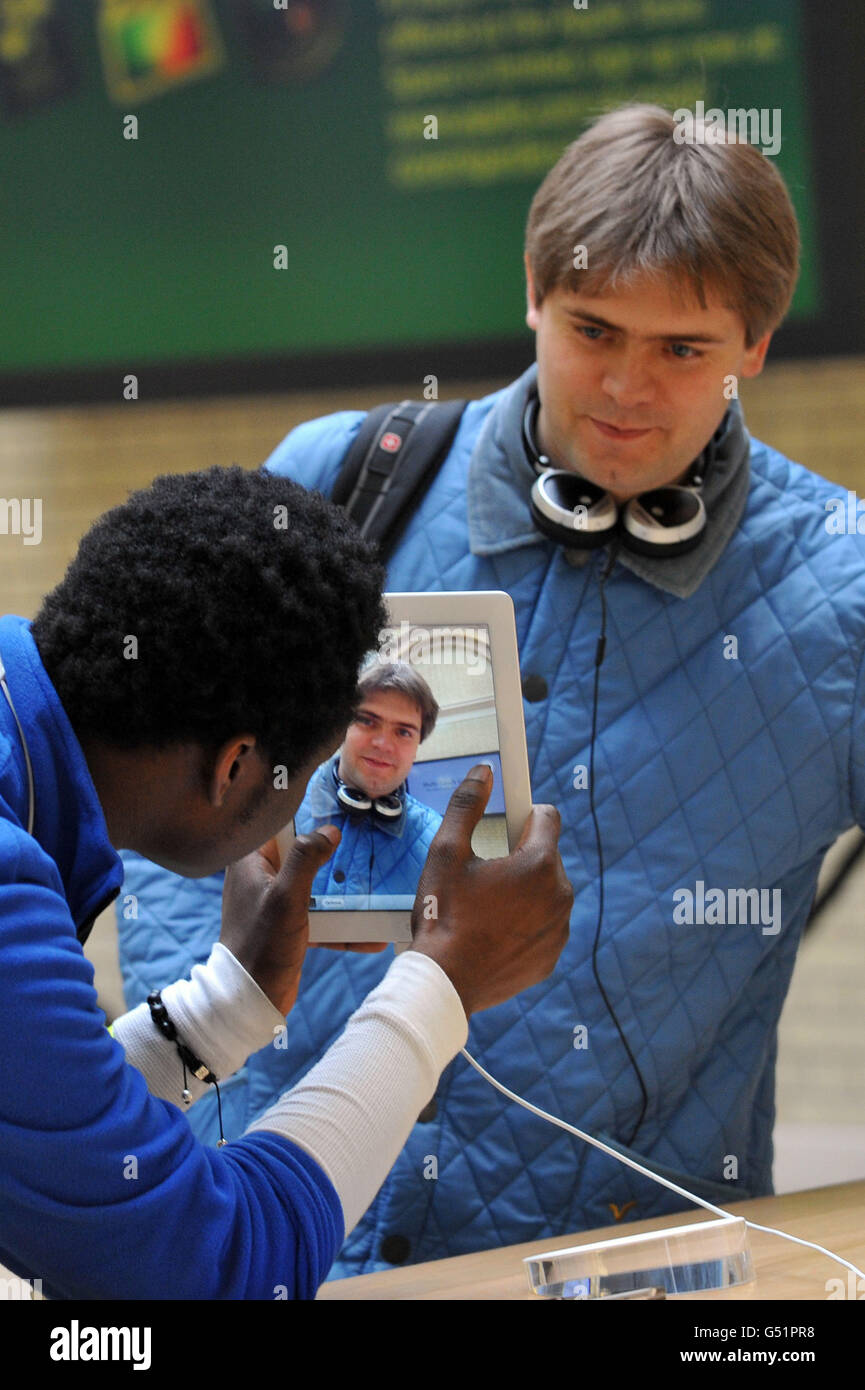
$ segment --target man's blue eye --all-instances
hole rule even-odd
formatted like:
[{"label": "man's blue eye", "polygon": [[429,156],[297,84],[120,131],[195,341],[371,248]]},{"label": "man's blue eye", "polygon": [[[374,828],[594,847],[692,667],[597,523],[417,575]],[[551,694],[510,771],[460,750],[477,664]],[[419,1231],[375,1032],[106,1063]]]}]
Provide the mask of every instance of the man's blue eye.
[{"label": "man's blue eye", "polygon": [[[701,355],[698,351],[689,345],[681,343],[675,343],[670,346],[675,356],[680,356],[685,360]],[[678,352],[678,348],[684,351],[682,353]]]}]

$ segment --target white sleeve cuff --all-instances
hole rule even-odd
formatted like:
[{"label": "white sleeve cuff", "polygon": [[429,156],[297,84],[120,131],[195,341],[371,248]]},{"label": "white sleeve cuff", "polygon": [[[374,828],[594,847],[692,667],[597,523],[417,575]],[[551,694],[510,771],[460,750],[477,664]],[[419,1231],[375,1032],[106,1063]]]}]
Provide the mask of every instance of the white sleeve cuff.
[{"label": "white sleeve cuff", "polygon": [[[285,1026],[285,1020],[225,945],[216,942],[206,965],[194,965],[190,979],[177,982],[160,991],[169,1017],[179,1038],[221,1081],[238,1069],[252,1053],[271,1042]],[[146,1002],[113,1022],[112,1033],[126,1051],[127,1059],[143,1073],[152,1094],[180,1105],[183,1086],[183,1068],[175,1045],[157,1030]],[[196,1080],[187,1070],[187,1085],[193,1101],[205,1093],[209,1085]]]},{"label": "white sleeve cuff", "polygon": [[468,1023],[459,997],[447,975],[430,957],[409,949],[395,960],[382,981],[351,1018],[341,1036],[303,1080],[266,1112],[246,1131],[269,1130],[289,1139],[313,1157],[332,1182],[343,1206],[346,1234],[350,1232],[372,1200],[397,1157],[419,1115],[432,1096],[441,1073],[468,1039]]}]

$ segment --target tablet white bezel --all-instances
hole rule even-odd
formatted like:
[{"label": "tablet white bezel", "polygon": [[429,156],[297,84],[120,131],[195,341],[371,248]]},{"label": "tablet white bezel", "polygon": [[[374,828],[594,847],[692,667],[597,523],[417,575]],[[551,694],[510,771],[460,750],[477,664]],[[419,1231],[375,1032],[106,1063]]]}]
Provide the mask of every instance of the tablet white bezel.
[{"label": "tablet white bezel", "polygon": [[[513,602],[509,594],[502,591],[444,592],[428,593],[385,593],[390,626],[398,629],[404,620],[417,627],[482,626],[488,628],[508,842],[511,852],[518,842],[532,805]],[[309,914],[311,942],[411,942],[411,912],[402,909],[373,911],[314,911]],[[292,821],[276,839],[283,854],[295,835]]]}]

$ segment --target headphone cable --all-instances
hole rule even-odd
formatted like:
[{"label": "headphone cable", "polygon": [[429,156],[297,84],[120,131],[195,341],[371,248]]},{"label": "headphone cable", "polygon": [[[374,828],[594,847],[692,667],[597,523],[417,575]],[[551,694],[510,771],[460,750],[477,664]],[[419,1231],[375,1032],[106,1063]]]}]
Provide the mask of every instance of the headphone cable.
[{"label": "headphone cable", "polygon": [[595,802],[595,756],[599,698],[600,668],[605,656],[607,617],[605,585],[614,566],[619,546],[615,538],[609,548],[608,558],[599,578],[599,593],[601,609],[601,629],[596,648],[593,687],[589,779],[589,805],[595,832],[598,864],[598,916],[591,957],[592,969],[597,986],[606,1008],[614,1023],[640,1087],[642,1103],[636,1123],[626,1143],[626,1147],[631,1147],[644,1119],[648,1103],[647,1088],[636,1060],[601,980],[597,962],[604,909],[604,859],[601,835]]}]

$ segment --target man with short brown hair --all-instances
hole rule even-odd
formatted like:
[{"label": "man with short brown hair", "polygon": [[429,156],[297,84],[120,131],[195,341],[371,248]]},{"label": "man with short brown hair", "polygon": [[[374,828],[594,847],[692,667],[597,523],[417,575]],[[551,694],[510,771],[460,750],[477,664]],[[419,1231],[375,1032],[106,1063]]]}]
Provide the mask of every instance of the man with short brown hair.
[{"label": "man with short brown hair", "polygon": [[[675,116],[656,107],[632,106],[601,117],[565,152],[532,201],[526,244],[528,322],[537,334],[537,361],[511,386],[467,405],[447,458],[405,526],[388,568],[389,589],[506,589],[515,601],[533,792],[561,810],[563,859],[576,894],[569,943],[550,981],[474,1023],[469,1048],[502,1082],[540,1107],[603,1135],[708,1200],[725,1203],[771,1191],[776,1029],[825,850],[849,825],[865,823],[865,537],[829,533],[832,485],[748,435],[738,400],[740,380],[756,375],[793,294],[798,256],[796,221],[783,181],[763,154],[733,140],[677,139]],[[333,1273],[350,1274],[651,1216],[682,1207],[670,1193],[505,1101],[456,1059]],[[364,415],[346,412],[296,428],[266,466],[329,495]],[[312,1050],[326,1038],[343,971],[318,961],[306,974],[301,1010]],[[174,935],[192,958],[204,952],[218,925],[203,908]],[[257,1080],[286,1085],[306,1062],[300,1047],[277,1072],[254,1058]],[[350,962],[359,987],[382,965]],[[424,1155],[436,1155],[438,1181],[424,1180]],[[164,892],[153,915],[172,921]]]}]

